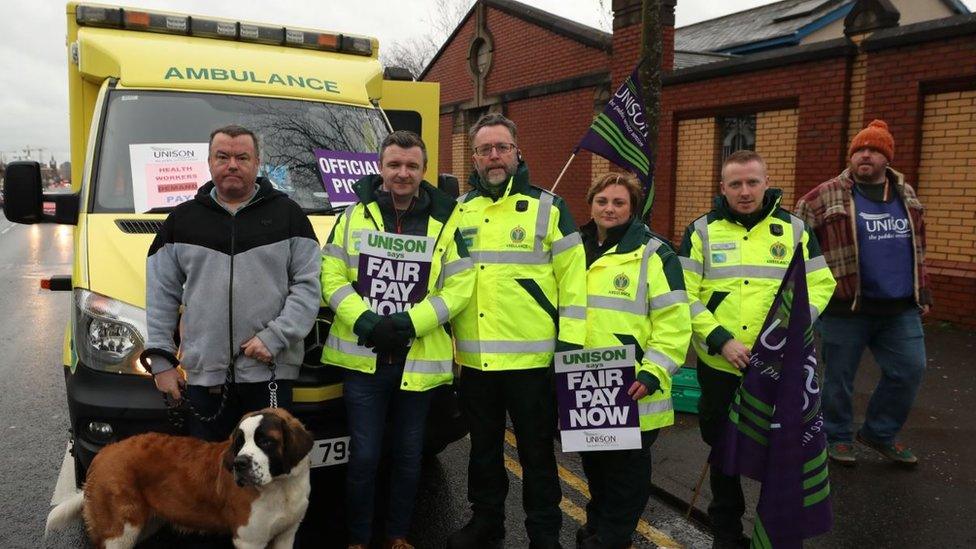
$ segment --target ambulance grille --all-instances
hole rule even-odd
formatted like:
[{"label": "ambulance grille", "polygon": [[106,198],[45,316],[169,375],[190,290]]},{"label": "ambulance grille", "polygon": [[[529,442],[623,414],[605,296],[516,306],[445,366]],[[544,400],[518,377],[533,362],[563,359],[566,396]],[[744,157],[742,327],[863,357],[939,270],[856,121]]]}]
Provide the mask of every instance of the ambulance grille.
[{"label": "ambulance grille", "polygon": [[125,233],[130,234],[156,234],[163,225],[163,220],[124,220],[120,219],[115,221],[116,225]]}]

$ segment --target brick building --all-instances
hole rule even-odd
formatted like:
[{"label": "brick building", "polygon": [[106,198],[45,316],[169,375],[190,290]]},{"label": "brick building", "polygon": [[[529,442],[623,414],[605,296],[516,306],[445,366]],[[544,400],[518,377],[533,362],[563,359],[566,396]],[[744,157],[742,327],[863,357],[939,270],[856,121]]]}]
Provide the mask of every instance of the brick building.
[{"label": "brick building", "polygon": [[[849,138],[874,118],[886,119],[897,142],[893,167],[905,173],[927,208],[930,274],[937,304],[932,316],[976,328],[976,17],[955,0],[788,0],[674,30],[674,0],[663,0],[662,19],[665,23],[662,104],[656,164],[657,193],[651,226],[655,231],[679,240],[686,224],[706,210],[716,192],[722,156],[737,148],[752,148],[767,157],[773,186],[784,189],[784,205],[791,208],[800,195],[844,169]],[[478,0],[421,76],[421,80],[441,82],[440,171],[467,177],[472,165],[467,129],[483,112],[500,111],[519,123],[519,142],[537,186],[550,187],[595,114],[602,110],[612,90],[633,71],[640,47],[640,0],[613,0],[614,30],[608,34],[511,0]],[[584,151],[578,155],[558,188],[579,223],[589,218],[583,195],[593,176],[614,168],[605,160]]]}]

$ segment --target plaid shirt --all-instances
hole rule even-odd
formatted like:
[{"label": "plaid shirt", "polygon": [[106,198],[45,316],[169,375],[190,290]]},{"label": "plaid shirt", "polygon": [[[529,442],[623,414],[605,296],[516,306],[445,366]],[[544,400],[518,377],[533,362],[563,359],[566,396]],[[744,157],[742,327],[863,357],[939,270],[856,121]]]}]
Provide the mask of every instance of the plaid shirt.
[{"label": "plaid shirt", "polygon": [[[857,243],[854,204],[852,193],[854,182],[848,168],[836,177],[819,185],[802,197],[796,204],[796,215],[805,221],[817,236],[821,249],[837,283],[833,300],[850,302],[851,310],[858,310],[860,303],[859,257]],[[912,187],[904,182],[903,174],[888,167],[887,176],[909,214],[915,251],[915,261],[913,266],[915,299],[919,305],[932,305],[932,299],[925,264],[926,241],[923,208]]]}]

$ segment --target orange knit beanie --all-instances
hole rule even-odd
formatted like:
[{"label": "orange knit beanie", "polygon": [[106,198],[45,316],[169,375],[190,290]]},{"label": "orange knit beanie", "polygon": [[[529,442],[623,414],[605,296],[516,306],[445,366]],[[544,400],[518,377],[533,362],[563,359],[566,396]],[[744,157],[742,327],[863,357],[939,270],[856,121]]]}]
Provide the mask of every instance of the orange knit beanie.
[{"label": "orange knit beanie", "polygon": [[888,130],[888,125],[882,120],[874,119],[866,128],[862,130],[853,138],[848,151],[848,159],[861,148],[869,147],[875,149],[884,155],[890,163],[893,159],[894,151],[894,142],[892,134]]}]

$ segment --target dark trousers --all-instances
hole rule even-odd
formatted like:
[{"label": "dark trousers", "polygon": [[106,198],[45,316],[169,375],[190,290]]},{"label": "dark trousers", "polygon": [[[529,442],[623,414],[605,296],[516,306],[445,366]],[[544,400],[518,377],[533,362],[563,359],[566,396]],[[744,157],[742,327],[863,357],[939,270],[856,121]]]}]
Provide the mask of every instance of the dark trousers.
[{"label": "dark trousers", "polygon": [[525,525],[530,541],[542,544],[558,541],[562,518],[560,509],[561,491],[558,478],[553,441],[556,423],[555,399],[551,384],[551,376],[548,368],[494,372],[484,372],[470,368],[463,368],[460,379],[461,404],[470,430],[471,446],[468,471],[468,498],[472,505],[474,520],[493,526],[504,527],[505,505],[509,483],[505,468],[503,451],[507,411],[511,418],[516,437],[519,461],[523,471],[523,504],[526,515]]},{"label": "dark trousers", "polygon": [[[270,399],[268,382],[256,382],[254,383],[237,383],[230,386],[226,404],[220,415],[212,422],[202,422],[192,414],[187,415],[186,423],[187,435],[213,442],[226,440],[230,435],[243,415],[247,413],[269,407]],[[208,417],[214,414],[220,407],[222,386],[211,387],[195,385],[187,385],[187,396],[190,403],[199,414]],[[277,399],[279,407],[289,409],[292,404],[292,392],[293,382],[289,380],[277,380]]]},{"label": "dark trousers", "polygon": [[650,447],[657,438],[659,430],[641,432],[641,448],[628,450],[584,452],[580,453],[584,472],[587,478],[591,498],[586,507],[587,529],[596,533],[603,547],[616,549],[629,547],[633,533],[650,496],[652,463]]},{"label": "dark trousers", "polygon": [[[740,376],[714,369],[698,360],[697,369],[697,376],[701,390],[701,397],[699,403],[699,424],[702,438],[711,447],[720,436],[728,419],[729,407],[742,380]],[[740,477],[724,475],[713,466],[710,470],[710,486],[712,494],[712,500],[708,508],[708,513],[716,540],[731,541],[741,539],[743,532],[741,520],[745,507]]]},{"label": "dark trousers", "polygon": [[398,364],[377,364],[375,375],[351,370],[346,372],[343,390],[351,439],[351,450],[346,483],[346,492],[349,544],[368,544],[371,536],[375,494],[376,474],[381,457],[384,437],[389,416],[391,452],[390,500],[386,523],[387,538],[407,537],[420,478],[425,426],[433,391],[405,391],[400,388],[405,363]]}]

